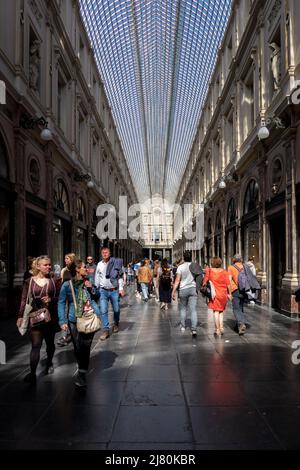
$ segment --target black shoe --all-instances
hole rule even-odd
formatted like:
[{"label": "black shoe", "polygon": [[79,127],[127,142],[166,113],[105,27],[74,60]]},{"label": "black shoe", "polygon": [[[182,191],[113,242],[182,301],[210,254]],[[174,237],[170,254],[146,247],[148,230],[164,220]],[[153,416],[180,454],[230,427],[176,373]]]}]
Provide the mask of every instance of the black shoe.
[{"label": "black shoe", "polygon": [[191,333],[193,338],[196,338],[197,336],[197,331],[194,329],[192,329]]},{"label": "black shoe", "polygon": [[75,385],[80,388],[85,388],[86,386],[86,374],[78,371],[75,377]]},{"label": "black shoe", "polygon": [[63,337],[59,339],[56,343],[57,346],[62,347],[66,346],[68,344],[66,338]]},{"label": "black shoe", "polygon": [[45,373],[46,375],[50,375],[54,373],[54,368],[52,363],[51,365],[47,366],[46,365]]},{"label": "black shoe", "polygon": [[36,375],[30,372],[30,373],[27,374],[24,378],[24,382],[32,384],[36,384]]}]

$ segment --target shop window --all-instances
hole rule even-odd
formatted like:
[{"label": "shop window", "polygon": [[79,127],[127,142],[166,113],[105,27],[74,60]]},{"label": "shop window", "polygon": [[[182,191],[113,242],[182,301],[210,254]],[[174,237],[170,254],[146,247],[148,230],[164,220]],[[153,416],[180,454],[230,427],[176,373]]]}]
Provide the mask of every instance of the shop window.
[{"label": "shop window", "polygon": [[30,161],[29,166],[29,178],[32,189],[34,194],[38,194],[39,191],[41,186],[40,169],[38,161],[34,158],[33,157]]},{"label": "shop window", "polygon": [[79,259],[85,260],[87,255],[86,251],[87,246],[86,245],[86,234],[85,230],[81,229],[82,228],[77,227],[76,236],[76,253]]},{"label": "shop window", "polygon": [[58,179],[56,185],[56,187],[54,191],[54,200],[55,208],[67,213],[69,213],[69,200],[66,188],[64,183],[62,179]]},{"label": "shop window", "polygon": [[282,163],[280,159],[276,158],[273,164],[272,170],[271,185],[272,192],[275,196],[280,190],[280,188],[283,178],[283,172]]},{"label": "shop window", "polygon": [[77,218],[79,222],[85,223],[86,221],[86,215],[85,206],[83,201],[82,198],[78,198],[77,203]]},{"label": "shop window", "polygon": [[232,198],[229,203],[227,217],[227,225],[229,225],[233,224],[236,220],[236,213],[235,200]]},{"label": "shop window", "polygon": [[259,198],[259,189],[258,184],[255,180],[251,180],[249,184],[248,185],[245,196],[244,205],[244,215],[256,210],[258,206]]}]

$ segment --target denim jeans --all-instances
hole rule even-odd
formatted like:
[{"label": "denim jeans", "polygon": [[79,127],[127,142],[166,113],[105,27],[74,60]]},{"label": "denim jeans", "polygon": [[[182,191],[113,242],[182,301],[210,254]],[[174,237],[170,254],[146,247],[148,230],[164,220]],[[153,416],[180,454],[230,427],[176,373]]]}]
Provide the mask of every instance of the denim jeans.
[{"label": "denim jeans", "polygon": [[107,330],[111,327],[109,325],[108,308],[108,304],[110,300],[112,305],[114,315],[114,322],[117,326],[119,323],[120,312],[119,299],[119,294],[118,290],[109,291],[100,287],[100,307],[101,315],[102,329]]},{"label": "denim jeans", "polygon": [[90,358],[90,352],[93,339],[95,333],[86,334],[78,332],[76,325],[77,324],[69,321],[69,326],[71,337],[73,344],[74,348],[74,352],[78,365],[78,370],[81,372],[87,372],[88,370]]},{"label": "denim jeans", "polygon": [[148,299],[149,293],[149,283],[141,283],[141,287],[143,296],[144,299]]},{"label": "denim jeans", "polygon": [[186,327],[185,326],[187,314],[187,308],[189,308],[191,315],[191,323],[192,329],[196,329],[197,325],[197,312],[196,308],[197,302],[197,295],[196,288],[192,287],[180,290],[179,291],[179,309],[181,322],[182,326]]},{"label": "denim jeans", "polygon": [[239,290],[235,290],[232,294],[232,303],[233,313],[236,319],[238,326],[242,325],[246,323],[246,318],[243,309],[244,303],[244,299],[239,297]]}]

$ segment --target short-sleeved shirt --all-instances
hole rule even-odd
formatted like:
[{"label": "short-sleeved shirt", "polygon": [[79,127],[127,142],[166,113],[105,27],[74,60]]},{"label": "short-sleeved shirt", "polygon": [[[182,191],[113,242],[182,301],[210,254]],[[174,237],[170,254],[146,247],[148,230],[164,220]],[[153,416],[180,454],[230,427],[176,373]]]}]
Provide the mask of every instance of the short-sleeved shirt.
[{"label": "short-sleeved shirt", "polygon": [[[233,266],[235,265],[232,265],[228,267],[228,273],[230,277],[231,281],[231,291],[233,292],[237,290],[238,288],[238,279],[239,271]],[[242,263],[236,263],[236,265],[240,270],[244,268]]]},{"label": "short-sleeved shirt", "polygon": [[186,262],[178,266],[176,274],[180,274],[180,284],[179,289],[180,291],[184,289],[191,288],[196,288],[196,283],[192,274],[189,269],[189,267],[191,263],[190,262]]}]

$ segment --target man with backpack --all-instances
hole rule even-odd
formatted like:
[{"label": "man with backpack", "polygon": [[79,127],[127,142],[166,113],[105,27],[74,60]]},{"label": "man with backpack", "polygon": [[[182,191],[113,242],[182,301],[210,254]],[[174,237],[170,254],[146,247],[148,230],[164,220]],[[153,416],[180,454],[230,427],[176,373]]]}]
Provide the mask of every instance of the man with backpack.
[{"label": "man with backpack", "polygon": [[[243,291],[246,289],[246,275],[243,263],[242,255],[235,254],[232,261],[232,265],[228,267],[228,273],[230,278],[231,284],[232,300],[232,304],[233,312],[237,322],[238,331],[239,335],[243,335],[246,331],[246,320],[243,307],[245,299]],[[241,285],[245,283],[245,286]]]}]

